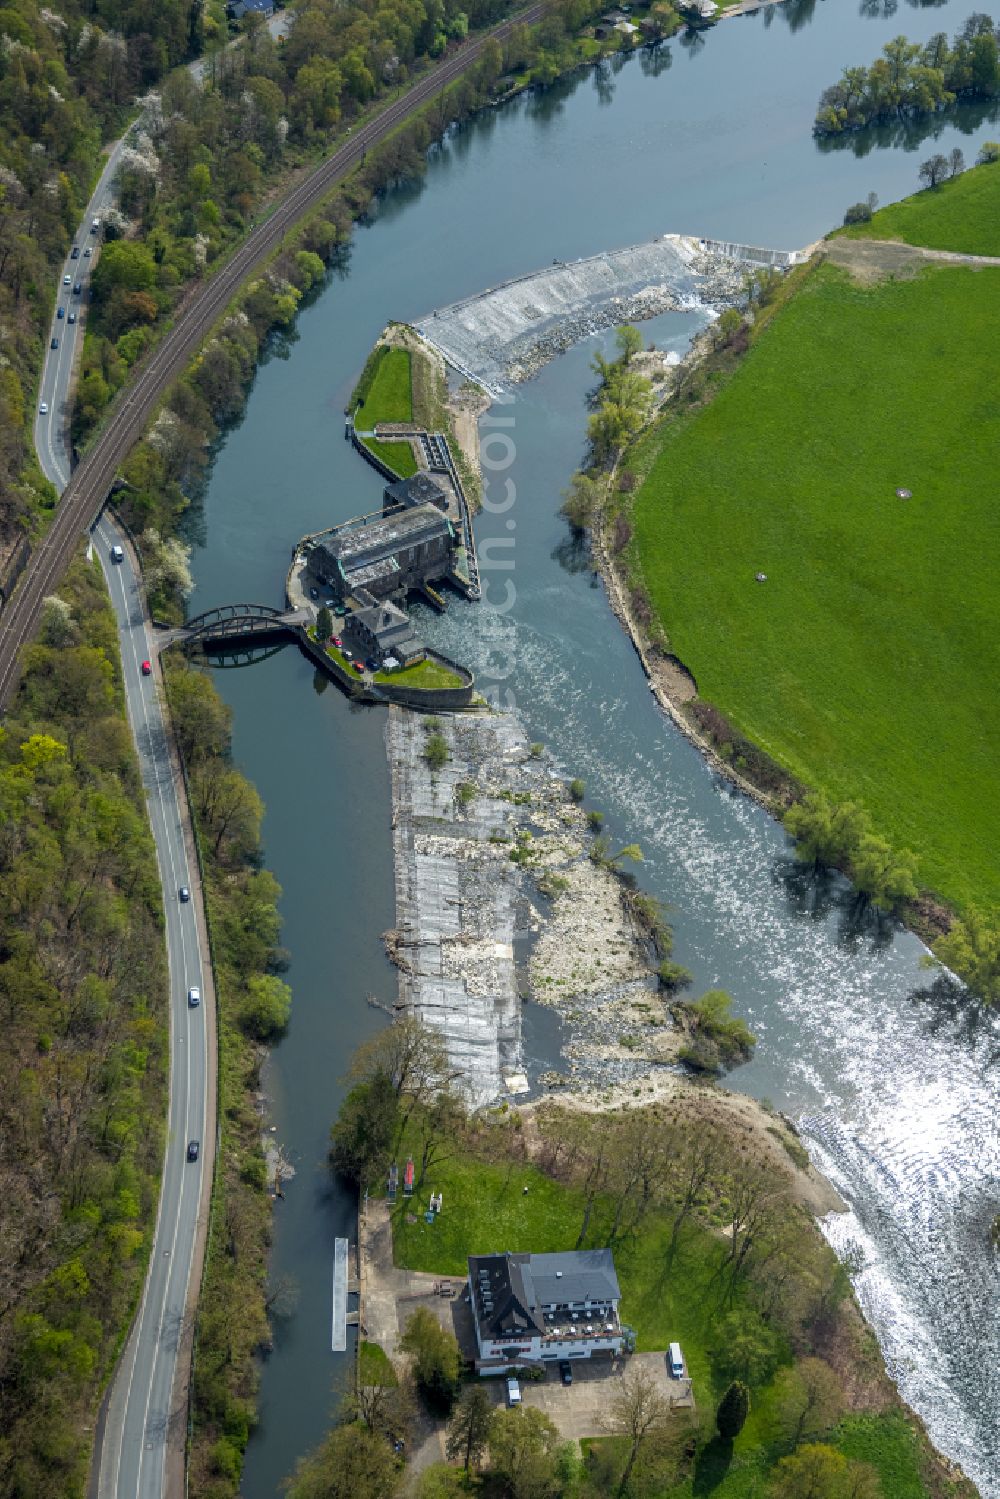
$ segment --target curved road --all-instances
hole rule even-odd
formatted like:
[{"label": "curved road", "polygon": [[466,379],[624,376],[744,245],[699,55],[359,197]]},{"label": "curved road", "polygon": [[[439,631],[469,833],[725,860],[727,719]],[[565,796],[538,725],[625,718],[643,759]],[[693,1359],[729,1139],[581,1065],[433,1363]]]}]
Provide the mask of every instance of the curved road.
[{"label": "curved road", "polygon": [[[185,809],[160,701],[160,681],[141,587],[128,541],[103,517],[93,532],[117,617],[127,709],[139,759],[163,892],[169,975],[170,1069],[167,1137],[156,1226],[147,1277],[133,1328],[110,1389],[93,1464],[98,1499],[154,1499],[183,1492],[183,1455],[187,1424],[187,1364],[193,1304],[192,1268],[203,1240],[198,1228],[207,1224],[214,1153],[214,1038],[209,1027],[213,1004],[210,967],[202,961],[201,900],[196,861],[189,856]],[[197,1139],[201,1146],[198,1162],[187,1161],[187,1142]],[[186,996],[191,985],[200,989],[203,1003],[191,1009]],[[123,545],[124,562],[111,562],[111,547]],[[153,660],[155,675],[143,677],[140,664]],[[192,893],[191,902],[181,902],[177,893],[182,885]]]},{"label": "curved road", "polygon": [[537,21],[545,12],[545,0],[540,1],[454,52],[364,126],[285,196],[268,219],[249,235],[224,266],[199,288],[179,311],[173,325],[111,407],[102,430],[68,482],[50,531],[31,557],[21,581],[0,622],[0,705],[7,703],[17,679],[19,650],[31,638],[44,597],[52,592],[72,556],[80,536],[100,513],[120,463],[143,433],[156,406],[169,385],[183,370],[247,277],[280,246],[286,232],[309,210],[318,206],[361,161],[368,150],[387,138],[409,115],[464,72],[493,40],[501,39],[516,25]]}]

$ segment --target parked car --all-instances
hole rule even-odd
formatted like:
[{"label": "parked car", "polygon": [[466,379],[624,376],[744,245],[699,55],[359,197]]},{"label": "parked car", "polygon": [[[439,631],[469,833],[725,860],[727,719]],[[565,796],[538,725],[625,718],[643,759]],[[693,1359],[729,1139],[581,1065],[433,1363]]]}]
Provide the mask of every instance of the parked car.
[{"label": "parked car", "polygon": [[312,586],[309,590],[309,595],[312,600],[317,600],[319,596],[318,589]]},{"label": "parked car", "polygon": [[72,310],[68,312],[67,321],[69,324],[73,324],[77,322],[77,316],[76,312]]},{"label": "parked car", "polygon": [[152,671],[151,662],[148,660],[144,660],[141,664],[141,669],[142,675],[147,677],[151,675]]},{"label": "parked car", "polygon": [[59,347],[59,341],[58,337],[53,336],[50,341],[50,348],[53,350],[57,350]]},{"label": "parked car", "polygon": [[683,1377],[685,1371],[682,1351],[678,1342],[671,1342],[668,1347],[667,1358],[668,1372],[672,1378],[679,1379]]},{"label": "parked car", "polygon": [[380,664],[377,659],[373,657],[369,657],[365,663],[368,670],[372,672],[378,672]]},{"label": "parked car", "polygon": [[194,1008],[199,1006],[201,1001],[200,989],[193,985],[188,991],[188,1003],[189,1007]]},{"label": "parked car", "polygon": [[512,1376],[507,1378],[506,1385],[507,1405],[512,1408],[521,1404],[522,1400],[518,1380]]},{"label": "parked car", "polygon": [[351,663],[358,674],[363,673],[364,669],[364,664],[360,659],[356,659]]},{"label": "parked car", "polygon": [[199,1159],[200,1143],[198,1140],[194,1139],[188,1142],[187,1151],[187,1160],[190,1162],[195,1162]]},{"label": "parked car", "polygon": [[113,563],[118,564],[124,562],[124,553],[123,549],[120,545],[116,544],[110,548],[110,558]]},{"label": "parked car", "polygon": [[65,316],[65,308],[61,306],[57,310],[57,319],[62,320]]},{"label": "parked car", "polygon": [[340,649],[342,646],[342,638],[339,636],[332,636],[332,643],[336,648]]},{"label": "parked car", "polygon": [[47,402],[42,401],[39,406],[39,411],[40,415],[44,415],[48,414],[49,408]]},{"label": "parked car", "polygon": [[190,892],[187,886],[182,885],[179,889],[178,895],[181,903],[186,903],[190,901]]},{"label": "parked car", "polygon": [[559,1372],[562,1383],[566,1386],[572,1385],[573,1381],[573,1376],[571,1364],[568,1360],[562,1360],[559,1364]]}]

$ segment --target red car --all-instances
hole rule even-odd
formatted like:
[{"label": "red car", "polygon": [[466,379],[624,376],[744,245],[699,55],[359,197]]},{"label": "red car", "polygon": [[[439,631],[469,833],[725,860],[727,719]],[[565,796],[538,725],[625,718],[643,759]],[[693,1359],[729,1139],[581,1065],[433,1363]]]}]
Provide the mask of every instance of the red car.
[{"label": "red car", "polygon": [[152,672],[151,662],[148,660],[144,660],[141,665],[141,671],[144,676],[150,676]]},{"label": "red car", "polygon": [[364,672],[364,663],[359,660],[353,660],[352,665],[359,674]]},{"label": "red car", "polygon": [[342,645],[342,638],[339,636],[332,636],[332,644],[339,649]]}]

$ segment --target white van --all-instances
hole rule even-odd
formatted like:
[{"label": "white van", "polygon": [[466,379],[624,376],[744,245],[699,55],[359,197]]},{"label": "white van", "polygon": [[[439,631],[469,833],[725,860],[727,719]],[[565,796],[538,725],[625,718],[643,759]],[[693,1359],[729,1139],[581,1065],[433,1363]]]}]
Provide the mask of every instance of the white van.
[{"label": "white van", "polygon": [[124,552],[121,546],[116,544],[111,547],[110,552],[110,558],[113,563],[119,564],[124,561]]},{"label": "white van", "polygon": [[669,1374],[672,1378],[679,1379],[683,1377],[685,1372],[684,1363],[681,1347],[678,1342],[671,1342],[668,1347],[667,1362]]},{"label": "white van", "polygon": [[521,1404],[521,1395],[518,1380],[514,1377],[508,1377],[506,1382],[508,1406],[512,1408]]}]

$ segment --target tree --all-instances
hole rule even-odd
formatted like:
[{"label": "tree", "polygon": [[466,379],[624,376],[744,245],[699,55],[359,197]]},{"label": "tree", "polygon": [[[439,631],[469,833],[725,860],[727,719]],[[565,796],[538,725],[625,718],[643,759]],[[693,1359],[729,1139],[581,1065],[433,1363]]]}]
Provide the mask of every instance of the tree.
[{"label": "tree", "polygon": [[383,1437],[358,1424],[346,1424],[334,1429],[315,1452],[300,1462],[288,1486],[289,1499],[392,1499],[399,1489],[400,1473],[390,1447]]},{"label": "tree", "polygon": [[246,995],[239,1008],[239,1021],[244,1031],[253,1039],[263,1042],[272,1041],[286,1029],[291,1009],[291,988],[276,976],[265,974],[256,974],[247,981]]},{"label": "tree", "polygon": [[981,146],[977,156],[977,165],[981,166],[994,163],[1000,161],[1000,142],[995,142],[987,141]]},{"label": "tree", "polygon": [[936,153],[921,164],[918,175],[921,182],[926,188],[936,188],[947,176],[949,172],[949,161],[942,153]]},{"label": "tree", "polygon": [[949,161],[949,175],[953,178],[961,174],[965,169],[965,164],[963,152],[960,147],[956,147],[951,150]]},{"label": "tree", "polygon": [[801,1359],[793,1367],[781,1369],[774,1380],[775,1414],[778,1427],[789,1448],[795,1449],[803,1442],[819,1437],[831,1429],[839,1419],[843,1408],[843,1392],[840,1380],[830,1365],[821,1359],[810,1357]]},{"label": "tree", "polygon": [[822,1444],[808,1444],[799,1448],[795,1453],[780,1460],[773,1471],[769,1491],[771,1499],[879,1499],[883,1492],[875,1470],[867,1464],[849,1460],[830,1446]]},{"label": "tree", "polygon": [[489,1440],[493,1406],[481,1384],[477,1383],[467,1388],[453,1411],[448,1430],[446,1449],[449,1460],[461,1459],[467,1474],[473,1464],[478,1466]]},{"label": "tree", "polygon": [[1000,908],[986,913],[973,908],[963,917],[956,918],[947,934],[937,942],[935,952],[942,961],[954,970],[975,995],[990,1005],[1000,1004]]},{"label": "tree", "polygon": [[558,1445],[558,1432],[552,1420],[538,1408],[521,1406],[495,1411],[491,1421],[489,1442],[491,1467],[505,1483],[513,1499],[543,1499],[554,1491],[556,1477],[555,1455]]},{"label": "tree", "polygon": [[156,592],[162,588],[175,590],[186,598],[193,590],[194,586],[190,570],[190,547],[175,537],[163,539],[156,528],[149,528],[142,534],[141,543],[144,576],[150,592]]},{"label": "tree", "polygon": [[441,770],[448,761],[450,754],[447,741],[439,731],[433,731],[428,735],[423,753],[423,757],[433,772]]},{"label": "tree", "polygon": [[742,1019],[731,1015],[732,999],[724,990],[710,990],[696,1001],[682,1003],[674,1013],[682,1014],[688,1025],[689,1040],[679,1053],[679,1058],[695,1071],[717,1074],[730,1069],[749,1059],[756,1044],[756,1038]]},{"label": "tree", "polygon": [[731,1383],[725,1392],[717,1409],[716,1424],[720,1437],[725,1441],[732,1442],[741,1432],[750,1410],[750,1393],[748,1388],[743,1382],[736,1380]]},{"label": "tree", "polygon": [[625,1493],[638,1456],[651,1434],[666,1423],[670,1414],[670,1404],[660,1392],[650,1372],[644,1365],[636,1364],[625,1378],[611,1401],[611,1427],[626,1439],[628,1453],[619,1484],[619,1495]]},{"label": "tree", "polygon": [[616,343],[619,349],[620,361],[623,366],[628,366],[637,353],[643,348],[643,338],[641,333],[635,326],[626,324],[616,328]]},{"label": "tree", "polygon": [[869,831],[868,817],[862,809],[854,803],[832,804],[822,792],[809,792],[803,800],[792,805],[785,814],[784,826],[794,840],[796,857],[818,869],[824,867],[846,867],[854,857],[862,839]]},{"label": "tree", "polygon": [[92,273],[91,290],[94,301],[101,307],[115,291],[131,292],[152,290],[156,283],[156,264],[151,249],[145,244],[136,240],[118,240],[104,246]]},{"label": "tree", "polygon": [[606,485],[581,470],[572,475],[568,489],[564,492],[560,512],[575,531],[583,531],[591,527],[604,499]]},{"label": "tree", "polygon": [[357,1049],[352,1059],[350,1074],[351,1079],[368,1079],[382,1072],[389,1078],[399,1106],[399,1138],[415,1107],[425,1106],[436,1094],[450,1086],[460,1074],[451,1064],[445,1043],[440,1033],[413,1016],[402,1016]]},{"label": "tree", "polygon": [[888,911],[894,911],[906,900],[915,898],[917,891],[915,878],[916,870],[916,856],[909,850],[894,851],[885,840],[868,833],[862,840],[851,861],[851,876],[858,891],[862,896]]},{"label": "tree", "polygon": [[713,340],[717,348],[723,348],[730,344],[743,326],[743,320],[739,311],[735,308],[727,308],[722,312],[717,321],[713,333]]},{"label": "tree", "polygon": [[224,755],[229,749],[232,715],[231,710],[218,695],[206,671],[191,667],[183,671],[169,673],[167,679],[168,694],[175,733],[182,759],[189,768],[204,760]]},{"label": "tree", "polygon": [[461,1363],[460,1350],[455,1336],[444,1329],[434,1314],[428,1308],[418,1308],[410,1317],[400,1341],[400,1349],[414,1356],[414,1372],[417,1384],[429,1408],[437,1414],[445,1414],[451,1409],[457,1395]]},{"label": "tree", "polygon": [[333,617],[329,608],[324,604],[318,611],[316,623],[316,640],[324,644],[333,634]]},{"label": "tree", "polygon": [[396,1132],[399,1108],[397,1095],[390,1077],[384,1070],[378,1070],[366,1081],[358,1084],[346,1095],[331,1131],[331,1159],[335,1170],[362,1187],[372,1183],[388,1168]]},{"label": "tree", "polygon": [[778,1336],[752,1307],[740,1307],[729,1312],[716,1323],[714,1338],[710,1349],[713,1365],[719,1374],[739,1380],[751,1386],[763,1385],[771,1376],[777,1363],[779,1347]]}]

